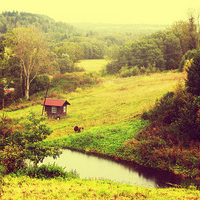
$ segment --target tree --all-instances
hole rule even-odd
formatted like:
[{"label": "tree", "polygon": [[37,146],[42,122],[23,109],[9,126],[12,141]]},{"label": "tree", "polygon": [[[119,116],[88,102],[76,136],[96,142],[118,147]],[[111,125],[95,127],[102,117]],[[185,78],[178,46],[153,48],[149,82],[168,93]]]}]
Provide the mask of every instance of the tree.
[{"label": "tree", "polygon": [[191,94],[199,96],[200,94],[200,50],[197,50],[193,58],[193,61],[190,68],[188,68],[187,73],[186,85],[188,92],[193,93]]},{"label": "tree", "polygon": [[[25,81],[25,96],[28,101],[29,98],[30,84],[38,74],[42,67],[46,66],[44,67],[50,66],[50,62],[49,53],[50,51],[45,41],[45,38],[43,32],[33,27],[28,28],[17,28],[7,34],[5,44],[10,46],[15,57],[19,58],[20,62],[21,72],[21,74],[23,74]],[[22,75],[21,77],[21,82],[22,80]],[[32,78],[30,78],[31,76],[32,74]]]},{"label": "tree", "polygon": [[189,18],[188,16],[189,22],[189,48],[190,50],[198,48],[197,47],[197,42],[198,44],[197,37],[197,27],[194,22],[195,21],[194,14],[193,12],[189,12]]},{"label": "tree", "polygon": [[175,69],[179,67],[179,63],[181,59],[182,53],[180,43],[180,39],[175,36],[172,32],[168,32],[166,35],[166,37],[163,42],[164,42],[164,58],[166,61],[166,69]]},{"label": "tree", "polygon": [[[0,158],[0,162],[5,165],[10,172],[23,166],[26,159],[32,161],[35,167],[36,167],[39,162],[42,162],[45,157],[50,156],[55,158],[61,154],[59,147],[56,146],[52,147],[48,145],[43,142],[53,131],[44,123],[45,117],[38,116],[34,113],[30,113],[27,117],[21,124],[19,123],[13,127],[10,127],[13,121],[8,120],[4,120],[6,125],[2,126],[3,119],[0,123],[0,140],[1,144],[0,148],[0,152],[3,157]],[[3,143],[3,133],[5,135]]]}]

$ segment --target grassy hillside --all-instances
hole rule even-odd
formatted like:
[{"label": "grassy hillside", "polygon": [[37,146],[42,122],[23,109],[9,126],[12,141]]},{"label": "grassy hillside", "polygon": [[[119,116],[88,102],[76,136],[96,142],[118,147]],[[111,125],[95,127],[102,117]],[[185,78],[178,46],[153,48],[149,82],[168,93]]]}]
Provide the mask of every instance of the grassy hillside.
[{"label": "grassy hillside", "polygon": [[[123,79],[117,78],[105,78],[100,84],[93,87],[85,89],[77,88],[75,92],[65,94],[61,94],[63,98],[68,100],[71,104],[68,108],[68,116],[64,119],[57,121],[49,119],[48,122],[54,132],[51,136],[52,138],[59,137],[63,137],[68,135],[74,133],[73,126],[82,126],[87,130],[95,126],[119,124],[120,123],[132,120],[142,113],[146,109],[147,109],[154,104],[155,100],[159,98],[168,91],[172,90],[182,77],[181,73],[177,73],[167,72],[169,73],[151,74],[153,75],[124,78]],[[4,112],[8,117],[15,118],[25,117],[31,110],[41,115],[42,111],[42,107],[39,103],[39,105],[30,106],[24,109],[11,112]]]}]

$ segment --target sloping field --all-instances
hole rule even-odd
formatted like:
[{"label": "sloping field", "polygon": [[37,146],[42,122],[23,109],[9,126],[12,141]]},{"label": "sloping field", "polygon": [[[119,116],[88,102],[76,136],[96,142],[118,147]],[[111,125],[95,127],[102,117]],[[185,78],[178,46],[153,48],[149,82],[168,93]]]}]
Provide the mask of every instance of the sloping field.
[{"label": "sloping field", "polygon": [[[83,126],[86,130],[96,126],[118,124],[122,122],[127,122],[139,116],[144,110],[149,108],[158,99],[164,94],[169,91],[172,91],[177,84],[183,77],[181,73],[175,73],[170,72],[166,73],[162,73],[145,76],[141,76],[125,78],[111,78],[113,77],[106,78],[99,84],[91,88],[83,89],[79,88],[74,92],[66,94],[62,94],[64,98],[68,100],[71,104],[68,108],[68,116],[64,119],[58,121],[49,119],[48,122],[54,131],[51,137],[62,137],[74,133],[73,126]],[[6,113],[7,117],[16,118],[24,117],[31,111],[36,112],[41,115],[43,106],[39,105],[27,107],[28,108]]]}]

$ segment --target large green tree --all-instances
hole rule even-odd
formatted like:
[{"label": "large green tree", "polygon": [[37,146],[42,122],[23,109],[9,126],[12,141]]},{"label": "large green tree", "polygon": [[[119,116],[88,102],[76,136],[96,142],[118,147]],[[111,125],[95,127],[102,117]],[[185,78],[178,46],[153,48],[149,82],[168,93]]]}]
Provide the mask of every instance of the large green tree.
[{"label": "large green tree", "polygon": [[200,50],[196,51],[193,58],[193,63],[192,61],[191,67],[188,68],[187,73],[186,85],[188,92],[193,93],[191,94],[199,96],[200,94]]},{"label": "large green tree", "polygon": [[50,50],[46,42],[45,41],[45,37],[44,33],[40,30],[35,28],[36,27],[25,28],[21,27],[23,28],[17,28],[7,34],[5,42],[6,45],[11,47],[13,56],[19,58],[21,70],[21,74],[24,76],[25,82],[25,95],[26,99],[29,99],[30,85],[31,83],[41,70],[41,68],[49,69],[51,64],[49,54],[50,56]]},{"label": "large green tree", "polygon": [[4,118],[0,121],[0,152],[1,156],[0,159],[0,163],[7,167],[8,172],[12,172],[13,170],[21,168],[24,164],[26,159],[32,161],[35,167],[36,167],[39,162],[42,162],[45,157],[50,156],[55,157],[59,156],[61,152],[57,146],[53,147],[44,143],[44,141],[53,131],[44,123],[45,117],[41,116],[38,116],[34,113],[30,113],[25,120],[24,118],[22,123],[19,121],[17,125],[13,125],[11,120]]}]

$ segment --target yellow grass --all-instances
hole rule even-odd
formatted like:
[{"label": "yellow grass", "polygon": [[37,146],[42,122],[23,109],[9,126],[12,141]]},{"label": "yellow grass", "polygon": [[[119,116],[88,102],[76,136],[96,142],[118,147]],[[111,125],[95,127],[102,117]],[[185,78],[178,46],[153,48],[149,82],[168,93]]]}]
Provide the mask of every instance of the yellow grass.
[{"label": "yellow grass", "polygon": [[114,183],[110,181],[98,180],[72,179],[71,180],[61,181],[53,179],[49,180],[43,180],[33,179],[26,177],[17,178],[15,177],[6,176],[4,179],[5,182],[3,188],[4,192],[0,196],[1,200],[20,200],[24,199],[28,200],[45,199],[51,200],[50,199],[68,200],[77,199],[116,199],[120,200],[131,199],[140,199],[163,200],[173,200],[200,199],[200,191],[196,190],[188,189],[178,189],[174,188],[164,189],[153,189],[133,186],[126,184],[122,184]]},{"label": "yellow grass", "polygon": [[77,64],[78,67],[83,68],[85,68],[83,69],[87,72],[98,72],[104,68],[105,68],[108,62],[108,60],[104,59],[91,59],[89,60],[83,60],[78,63]]}]

